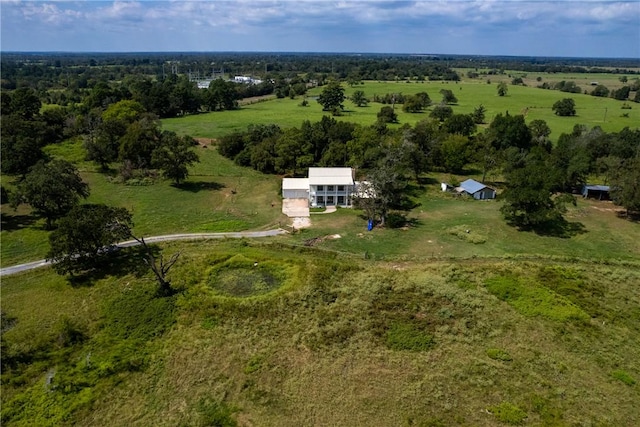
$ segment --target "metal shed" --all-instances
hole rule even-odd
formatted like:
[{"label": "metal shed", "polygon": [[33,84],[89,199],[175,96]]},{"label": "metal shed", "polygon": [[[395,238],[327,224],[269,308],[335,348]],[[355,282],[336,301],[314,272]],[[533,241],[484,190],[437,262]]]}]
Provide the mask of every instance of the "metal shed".
[{"label": "metal shed", "polygon": [[473,198],[478,200],[493,199],[496,197],[496,192],[494,189],[472,179],[468,179],[460,184],[460,188],[466,193],[472,196]]},{"label": "metal shed", "polygon": [[583,197],[588,198],[596,198],[599,200],[610,200],[610,187],[605,185],[584,185],[582,192]]}]

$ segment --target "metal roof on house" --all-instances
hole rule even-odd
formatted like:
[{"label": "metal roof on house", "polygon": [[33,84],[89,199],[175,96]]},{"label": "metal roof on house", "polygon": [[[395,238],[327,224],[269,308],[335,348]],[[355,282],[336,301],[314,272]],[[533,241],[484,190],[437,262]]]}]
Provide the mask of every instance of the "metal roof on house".
[{"label": "metal roof on house", "polygon": [[309,185],[354,185],[352,170],[351,168],[321,168],[311,167],[309,170]]},{"label": "metal roof on house", "polygon": [[283,190],[309,190],[309,178],[283,178],[282,187]]},{"label": "metal roof on house", "polygon": [[602,185],[586,185],[584,188],[584,190],[600,191],[606,191],[606,192],[610,191],[610,186]]},{"label": "metal roof on house", "polygon": [[483,184],[472,179],[468,179],[460,184],[460,187],[465,191],[470,194],[473,194],[485,188],[487,188],[487,186]]}]

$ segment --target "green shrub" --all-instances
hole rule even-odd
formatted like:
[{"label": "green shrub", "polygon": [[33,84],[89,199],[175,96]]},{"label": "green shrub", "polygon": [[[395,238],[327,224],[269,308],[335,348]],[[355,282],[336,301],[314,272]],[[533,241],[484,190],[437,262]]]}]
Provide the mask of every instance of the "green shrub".
[{"label": "green shrub", "polygon": [[421,330],[415,328],[413,325],[399,322],[394,322],[386,333],[386,343],[387,347],[393,350],[426,351],[434,345],[433,336]]},{"label": "green shrub", "polygon": [[107,306],[105,312],[106,317],[104,325],[113,337],[145,340],[160,336],[175,322],[174,310],[175,302],[173,298],[159,298],[155,296],[155,290],[151,289],[134,288],[124,292]]},{"label": "green shrub", "polygon": [[539,316],[558,321],[588,321],[589,317],[586,313],[567,298],[548,289],[534,282],[525,280],[514,276],[496,276],[486,280],[485,284],[488,290],[501,300],[508,303],[521,314],[530,317],[534,317]]},{"label": "green shrub", "polygon": [[196,406],[198,417],[195,426],[202,427],[237,427],[237,422],[232,416],[235,410],[222,402],[217,402],[206,399],[201,399]]},{"label": "green shrub", "polygon": [[615,379],[620,381],[627,385],[631,386],[635,385],[636,381],[632,376],[623,370],[616,370],[611,373],[611,376]]},{"label": "green shrub", "polygon": [[511,356],[505,351],[501,349],[494,348],[490,348],[486,350],[486,352],[487,356],[492,359],[496,360],[505,361],[511,361],[513,360]]},{"label": "green shrub", "polygon": [[494,414],[498,420],[505,423],[514,425],[518,425],[522,424],[527,417],[527,413],[517,406],[511,403],[507,402],[503,402],[498,405],[488,409]]}]

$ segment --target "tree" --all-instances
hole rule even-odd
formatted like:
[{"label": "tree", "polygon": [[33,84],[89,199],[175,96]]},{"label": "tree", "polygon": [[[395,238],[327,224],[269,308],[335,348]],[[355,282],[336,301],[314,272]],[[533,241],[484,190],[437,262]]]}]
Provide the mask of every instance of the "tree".
[{"label": "tree", "polygon": [[422,108],[425,108],[431,105],[431,100],[427,92],[420,92],[415,95],[415,97],[417,97],[420,102],[422,106]]},{"label": "tree", "polygon": [[569,201],[576,202],[570,195],[553,199],[551,190],[554,185],[548,153],[540,147],[534,147],[529,154],[518,159],[517,163],[507,166],[505,176],[507,181],[506,188],[503,194],[504,204],[501,209],[504,217],[511,224],[524,229],[541,229],[545,227],[564,220],[562,215],[565,211],[565,203]]},{"label": "tree", "polygon": [[75,166],[64,160],[53,160],[47,164],[43,161],[36,164],[19,184],[15,193],[12,205],[16,206],[22,203],[28,203],[36,213],[45,217],[47,230],[52,227],[53,221],[67,214],[79,202],[80,198],[86,198],[89,194],[89,189],[87,184],[83,182]]},{"label": "tree", "polygon": [[499,113],[492,121],[487,130],[487,135],[495,149],[499,152],[503,151],[510,147],[514,147],[521,150],[530,150],[532,143],[532,138],[530,129],[527,126],[523,115],[512,116],[507,113],[504,115]]},{"label": "tree", "polygon": [[412,113],[416,113],[421,112],[424,107],[422,101],[416,96],[406,96],[405,100],[402,108],[404,112]]},{"label": "tree", "polygon": [[155,275],[159,287],[158,292],[159,296],[165,297],[173,295],[174,291],[171,287],[171,283],[167,276],[168,272],[176,262],[181,254],[181,252],[174,253],[169,259],[169,260],[165,262],[163,255],[156,256],[151,248],[148,246],[143,237],[139,238],[135,236],[131,235],[131,237],[143,246],[146,254],[144,261],[149,267]]},{"label": "tree", "polygon": [[536,145],[544,147],[547,151],[551,151],[551,142],[549,138],[551,130],[545,120],[537,119],[530,122],[529,127],[533,143]]},{"label": "tree", "polygon": [[93,269],[100,265],[104,257],[108,255],[116,243],[130,237],[132,224],[131,214],[124,208],[109,207],[103,204],[85,204],[76,206],[64,217],[59,220],[57,229],[49,235],[50,248],[46,259],[52,261],[54,270],[59,274],[72,274]]},{"label": "tree", "polygon": [[472,118],[475,124],[483,124],[485,121],[486,108],[481,104],[477,107],[476,107],[471,115]]},{"label": "tree", "polygon": [[364,91],[360,90],[356,90],[351,97],[351,100],[356,106],[361,107],[366,106],[369,102],[365,95]]},{"label": "tree", "polygon": [[145,168],[150,166],[153,152],[159,145],[160,139],[160,124],[154,117],[146,117],[135,122],[128,126],[126,132],[120,140],[119,160],[124,161],[129,161],[137,168]]},{"label": "tree", "polygon": [[313,164],[313,157],[311,143],[302,138],[302,132],[296,128],[291,128],[284,131],[282,135],[279,137],[275,147],[277,156],[275,161],[278,171],[282,173],[289,171],[295,176],[297,170],[309,167]]},{"label": "tree", "polygon": [[620,88],[612,91],[611,94],[614,99],[619,100],[627,100],[629,96],[630,92],[630,86],[624,86]]},{"label": "tree", "polygon": [[458,100],[450,89],[442,89],[441,88],[440,93],[443,97],[442,102],[444,104],[455,104],[459,101]]},{"label": "tree", "polygon": [[593,96],[600,97],[607,97],[609,94],[609,89],[605,86],[601,84],[599,84],[591,91],[591,95]]},{"label": "tree", "polygon": [[391,106],[383,106],[379,112],[378,111],[377,117],[378,121],[382,123],[396,123],[398,122],[397,115],[394,110]]},{"label": "tree", "polygon": [[199,161],[199,158],[193,149],[196,144],[195,140],[191,137],[186,135],[181,137],[173,132],[165,131],[161,134],[160,145],[152,152],[152,165],[156,168],[160,169],[165,177],[171,179],[177,185],[188,176],[188,167]]},{"label": "tree", "polygon": [[476,129],[476,125],[471,115],[465,114],[453,114],[444,121],[443,126],[446,132],[452,134],[456,134],[468,137],[474,133]]},{"label": "tree", "polygon": [[16,114],[7,116],[2,115],[2,125],[0,128],[1,136],[0,140],[1,150],[1,163],[2,173],[25,175],[37,162],[46,158],[46,156],[42,149],[44,142],[40,122],[25,119],[19,115]]},{"label": "tree", "polygon": [[571,98],[565,98],[554,103],[552,109],[556,115],[561,116],[572,116],[576,115],[575,105],[575,101]]},{"label": "tree", "polygon": [[[387,150],[386,154],[369,173],[368,180],[370,184],[369,195],[373,195],[374,212],[380,217],[381,226],[384,225],[390,209],[394,207],[399,207],[402,201],[405,197],[405,191],[407,186],[406,171],[406,166],[403,159],[402,147],[391,147]],[[370,216],[369,219],[376,220]]]},{"label": "tree", "polygon": [[331,112],[342,111],[344,108],[343,103],[345,99],[344,90],[338,81],[331,81],[323,90],[319,96],[318,101],[323,107],[323,111],[333,111]]},{"label": "tree", "polygon": [[10,94],[10,111],[2,111],[2,115],[15,114],[29,121],[40,113],[41,103],[34,90],[26,87],[22,87],[17,89]]},{"label": "tree", "polygon": [[232,82],[228,82],[221,79],[215,79],[210,84],[204,95],[204,103],[210,111],[225,110],[231,110],[237,108],[237,98],[236,85]]},{"label": "tree", "polygon": [[469,152],[469,139],[465,136],[454,134],[446,138],[443,142],[440,148],[445,168],[447,172],[460,173],[470,157]]},{"label": "tree", "polygon": [[612,199],[615,203],[624,207],[627,212],[627,216],[631,212],[640,212],[640,157],[637,156],[634,158],[624,160],[621,167],[614,171],[611,181],[611,195]]},{"label": "tree", "polygon": [[498,96],[502,97],[507,95],[508,91],[508,87],[506,83],[504,82],[500,82],[497,86],[497,90]]},{"label": "tree", "polygon": [[434,118],[442,122],[443,121],[447,119],[449,117],[453,115],[453,110],[450,106],[446,105],[438,105],[433,108],[433,109],[430,114],[430,117]]}]

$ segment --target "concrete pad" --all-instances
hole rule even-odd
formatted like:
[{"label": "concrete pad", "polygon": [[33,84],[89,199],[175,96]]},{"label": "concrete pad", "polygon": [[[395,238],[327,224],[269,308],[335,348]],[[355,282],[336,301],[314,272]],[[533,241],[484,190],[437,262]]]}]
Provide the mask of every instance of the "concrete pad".
[{"label": "concrete pad", "polygon": [[282,212],[286,215],[291,218],[302,217],[309,217],[310,215],[308,201],[309,200],[300,198],[298,199],[283,199]]},{"label": "concrete pad", "polygon": [[309,217],[296,217],[294,218],[293,219],[292,226],[294,229],[298,229],[307,228],[311,226],[311,222]]}]

